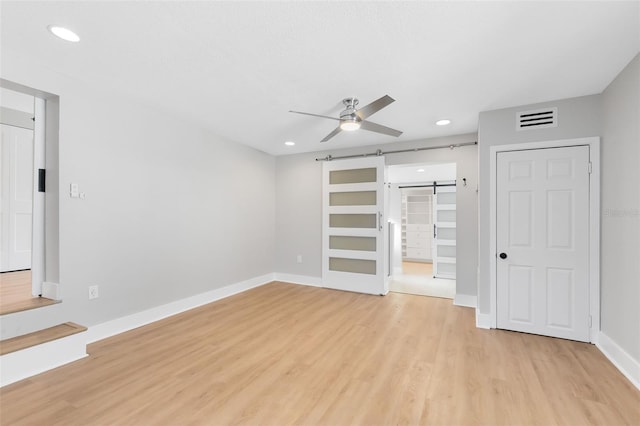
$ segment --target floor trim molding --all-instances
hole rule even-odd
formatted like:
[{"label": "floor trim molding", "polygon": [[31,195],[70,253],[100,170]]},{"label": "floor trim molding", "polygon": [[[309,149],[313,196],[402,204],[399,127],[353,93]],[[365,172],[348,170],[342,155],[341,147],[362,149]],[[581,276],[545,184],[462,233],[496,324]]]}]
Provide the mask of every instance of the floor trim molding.
[{"label": "floor trim molding", "polygon": [[87,338],[87,343],[91,343],[128,331],[200,306],[225,298],[268,283],[274,281],[274,274],[270,273],[203,293],[183,299],[172,302],[119,318],[89,327]]},{"label": "floor trim molding", "polygon": [[456,294],[454,298],[453,304],[456,306],[468,307],[476,309],[477,305],[477,296],[472,295],[460,294]]},{"label": "floor trim molding", "polygon": [[476,310],[476,327],[478,328],[487,329],[491,329],[491,315],[489,314],[485,314],[481,313],[477,308]]},{"label": "floor trim molding", "polygon": [[615,367],[638,389],[640,390],[640,363],[632,357],[612,339],[602,332],[600,332],[596,344],[596,346]]},{"label": "floor trim molding", "polygon": [[318,287],[322,287],[322,277],[316,277],[283,273],[274,273],[275,280],[278,281],[309,286]]}]

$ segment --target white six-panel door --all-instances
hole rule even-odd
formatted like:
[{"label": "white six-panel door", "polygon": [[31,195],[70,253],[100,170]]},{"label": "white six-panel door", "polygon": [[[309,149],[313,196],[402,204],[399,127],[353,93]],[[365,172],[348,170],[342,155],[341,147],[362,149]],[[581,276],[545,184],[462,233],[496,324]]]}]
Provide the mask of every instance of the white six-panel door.
[{"label": "white six-panel door", "polygon": [[372,294],[384,294],[388,292],[385,270],[385,236],[388,231],[385,218],[384,157],[379,156],[359,159],[330,161],[323,163],[323,287]]},{"label": "white six-panel door", "polygon": [[497,327],[505,329],[589,342],[589,146],[570,147],[503,152],[497,153],[496,207],[497,215]]},{"label": "white six-panel door", "polygon": [[4,272],[31,268],[32,234],[33,165],[33,130],[1,124],[0,167],[1,185],[0,210],[0,271]]}]

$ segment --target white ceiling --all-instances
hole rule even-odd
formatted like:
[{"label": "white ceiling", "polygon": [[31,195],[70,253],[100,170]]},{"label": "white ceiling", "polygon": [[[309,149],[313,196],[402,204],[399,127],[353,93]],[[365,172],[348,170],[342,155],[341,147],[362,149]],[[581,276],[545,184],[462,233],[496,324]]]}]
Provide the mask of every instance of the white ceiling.
[{"label": "white ceiling", "polygon": [[[223,137],[277,155],[475,132],[480,111],[603,92],[608,84],[640,50],[640,2],[591,1],[497,2],[306,2],[105,1],[65,2],[1,1],[0,5],[2,61],[11,54],[34,55],[47,63],[47,67],[86,82],[98,84],[199,123]],[[399,139],[364,131],[342,133],[325,144],[318,142],[336,126],[334,121],[287,113],[291,109],[338,116],[344,96],[358,96],[361,107],[387,93],[397,101],[369,119],[405,132]],[[45,30],[48,24],[64,25],[78,33],[82,40],[74,45],[55,38]],[[454,123],[441,128],[433,124],[439,118],[450,118]],[[286,140],[296,141],[296,147],[285,147]]]}]

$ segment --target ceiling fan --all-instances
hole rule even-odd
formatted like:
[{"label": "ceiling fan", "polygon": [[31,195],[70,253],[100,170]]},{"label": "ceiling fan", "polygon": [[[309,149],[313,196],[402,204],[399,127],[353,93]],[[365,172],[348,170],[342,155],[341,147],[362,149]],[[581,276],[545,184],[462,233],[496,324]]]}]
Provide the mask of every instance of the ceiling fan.
[{"label": "ceiling fan", "polygon": [[339,126],[326,136],[321,142],[326,142],[342,131],[352,131],[361,129],[379,133],[396,137],[400,136],[403,132],[365,120],[365,119],[384,108],[396,100],[387,95],[382,97],[359,109],[355,109],[359,102],[358,98],[352,97],[346,98],[342,101],[346,108],[340,113],[339,118],[297,111],[289,111],[289,112],[340,121]]}]

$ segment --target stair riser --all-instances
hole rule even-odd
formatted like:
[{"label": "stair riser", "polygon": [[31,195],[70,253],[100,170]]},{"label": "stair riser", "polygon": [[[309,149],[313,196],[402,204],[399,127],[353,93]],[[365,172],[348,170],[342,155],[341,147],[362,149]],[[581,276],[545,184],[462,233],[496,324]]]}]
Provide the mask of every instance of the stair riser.
[{"label": "stair riser", "polygon": [[62,309],[62,303],[30,310],[0,316],[0,340],[3,340],[33,332],[49,327],[53,324],[63,323],[69,319],[65,318]]},{"label": "stair riser", "polygon": [[63,365],[83,358],[87,356],[86,349],[86,331],[49,342],[44,343],[18,351],[7,354],[0,357],[0,386],[4,386]]}]

